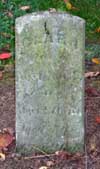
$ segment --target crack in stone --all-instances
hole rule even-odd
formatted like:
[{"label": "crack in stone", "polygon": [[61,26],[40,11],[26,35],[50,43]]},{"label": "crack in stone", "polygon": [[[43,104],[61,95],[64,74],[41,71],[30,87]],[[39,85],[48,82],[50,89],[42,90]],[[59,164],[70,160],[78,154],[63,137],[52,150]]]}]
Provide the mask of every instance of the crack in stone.
[{"label": "crack in stone", "polygon": [[47,27],[47,23],[45,21],[44,25],[45,31],[47,35],[50,35],[50,33]]}]

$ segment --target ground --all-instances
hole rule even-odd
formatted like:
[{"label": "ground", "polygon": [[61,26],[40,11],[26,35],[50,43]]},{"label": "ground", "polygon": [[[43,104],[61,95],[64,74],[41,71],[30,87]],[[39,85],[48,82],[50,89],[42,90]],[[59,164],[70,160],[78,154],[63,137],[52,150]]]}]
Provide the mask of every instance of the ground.
[{"label": "ground", "polygon": [[[78,152],[75,154],[70,156],[64,152],[60,155],[52,155],[47,157],[45,156],[40,157],[36,158],[32,158],[25,159],[25,157],[18,154],[16,154],[15,143],[14,141],[12,144],[6,152],[6,157],[5,161],[0,161],[0,168],[5,169],[38,169],[42,166],[46,166],[50,165],[51,166],[47,168],[49,169],[86,169],[84,168],[91,169],[99,169],[100,167],[100,159],[99,161],[100,153],[100,122],[96,121],[96,118],[100,116],[100,75],[97,75],[99,76],[89,78],[85,78],[85,97],[84,95],[85,101],[85,126],[86,130],[85,137],[85,153],[82,154]],[[11,127],[15,132],[15,82],[14,73],[10,72],[6,73],[5,71],[3,77],[3,78],[0,82],[0,128],[1,130],[5,128]],[[85,72],[95,71],[100,71],[100,65],[96,65],[94,64],[90,61],[86,61],[85,64]],[[36,157],[35,154],[32,154],[33,157]],[[41,155],[41,153],[37,155]]]}]

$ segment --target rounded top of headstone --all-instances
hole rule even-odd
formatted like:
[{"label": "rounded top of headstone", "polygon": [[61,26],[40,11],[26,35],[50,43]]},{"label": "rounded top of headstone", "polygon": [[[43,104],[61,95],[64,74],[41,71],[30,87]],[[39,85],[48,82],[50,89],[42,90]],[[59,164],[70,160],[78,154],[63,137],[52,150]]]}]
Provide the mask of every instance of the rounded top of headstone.
[{"label": "rounded top of headstone", "polygon": [[29,14],[23,15],[25,16],[21,16],[17,18],[16,17],[16,21],[22,20],[25,19],[25,20],[30,19],[28,20],[32,19],[30,20],[39,19],[45,17],[55,16],[60,17],[64,17],[62,18],[66,17],[71,18],[69,19],[73,18],[79,21],[84,21],[84,19],[77,16],[72,15],[66,12],[61,12],[53,11],[55,12],[50,11],[52,12],[48,11],[43,11],[45,12],[34,12]]},{"label": "rounded top of headstone", "polygon": [[77,16],[74,16],[65,12],[55,12],[46,11],[42,12],[34,12],[20,17],[16,18],[16,28],[20,27],[20,31],[26,24],[29,24],[33,21],[42,20],[40,19],[47,18],[45,19],[53,17],[57,18],[55,17],[59,18],[59,20],[60,22],[60,19],[64,19],[71,20],[76,24],[82,24],[82,26],[85,22],[85,21],[84,19]]}]

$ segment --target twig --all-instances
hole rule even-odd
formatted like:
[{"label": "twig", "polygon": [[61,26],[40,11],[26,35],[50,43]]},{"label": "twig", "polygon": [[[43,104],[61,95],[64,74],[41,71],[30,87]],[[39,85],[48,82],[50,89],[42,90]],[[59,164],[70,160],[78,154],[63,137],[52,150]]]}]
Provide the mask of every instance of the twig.
[{"label": "twig", "polygon": [[28,157],[24,157],[24,159],[32,159],[41,158],[53,156],[56,154],[48,154],[44,151],[42,150],[38,147],[34,145],[33,144],[33,148],[37,150],[43,154],[44,155],[40,155]]},{"label": "twig", "polygon": [[100,98],[100,96],[85,96],[86,100],[88,98],[98,98],[96,99]]},{"label": "twig", "polygon": [[45,155],[47,155],[47,153],[46,152],[42,150],[38,147],[34,145],[33,144],[33,148],[36,150],[37,150]]},{"label": "twig", "polygon": [[56,156],[56,154],[48,154],[44,155],[39,155],[35,156],[25,157],[23,158],[27,160],[28,159],[34,159],[47,157]]}]

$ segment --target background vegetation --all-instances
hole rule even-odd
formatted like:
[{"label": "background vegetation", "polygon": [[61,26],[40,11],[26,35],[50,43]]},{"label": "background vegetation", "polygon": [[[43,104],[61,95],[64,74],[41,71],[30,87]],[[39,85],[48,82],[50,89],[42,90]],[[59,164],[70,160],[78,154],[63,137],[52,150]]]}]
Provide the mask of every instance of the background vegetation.
[{"label": "background vegetation", "polygon": [[[59,11],[65,11],[71,13],[71,14],[79,16],[85,19],[86,21],[86,40],[90,42],[99,43],[100,41],[100,0],[72,0],[68,1],[72,4],[72,6],[76,8],[77,9],[68,9],[64,0],[29,0],[31,1],[25,0],[1,0],[0,3],[0,53],[7,51],[12,53],[12,56],[14,56],[14,48],[15,44],[14,45],[15,33],[14,35],[15,26],[14,28],[15,18],[23,15],[27,13],[30,13],[36,11],[40,11],[47,10],[50,8],[55,8]],[[25,10],[24,10],[20,8],[24,6],[29,6],[29,9]],[[11,62],[12,62],[14,57],[11,57],[13,58],[8,61]]]}]

